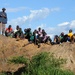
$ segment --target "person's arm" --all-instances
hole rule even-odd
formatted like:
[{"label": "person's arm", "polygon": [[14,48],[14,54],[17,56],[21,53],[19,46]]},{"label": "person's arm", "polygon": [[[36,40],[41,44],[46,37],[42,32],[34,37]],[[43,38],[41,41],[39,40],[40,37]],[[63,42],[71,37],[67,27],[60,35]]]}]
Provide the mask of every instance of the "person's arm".
[{"label": "person's arm", "polygon": [[0,17],[2,17],[2,12],[0,12]]},{"label": "person's arm", "polygon": [[7,18],[7,14],[6,13],[2,13],[2,17],[5,18]]},{"label": "person's arm", "polygon": [[[3,15],[4,14],[2,18],[2,22],[3,24],[7,24],[7,15],[4,11]],[[4,15],[5,15],[5,16],[4,17]]]},{"label": "person's arm", "polygon": [[1,15],[0,15],[1,18],[3,16]]},{"label": "person's arm", "polygon": [[5,32],[8,32],[8,28],[7,29],[6,27]]}]

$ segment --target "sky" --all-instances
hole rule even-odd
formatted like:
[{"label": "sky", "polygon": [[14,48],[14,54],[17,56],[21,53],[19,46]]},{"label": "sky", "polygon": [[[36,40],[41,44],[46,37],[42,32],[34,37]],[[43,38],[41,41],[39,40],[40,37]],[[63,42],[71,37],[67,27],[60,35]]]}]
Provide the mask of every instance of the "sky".
[{"label": "sky", "polygon": [[51,39],[52,37],[53,39],[54,35],[60,35],[61,32],[65,32],[63,33],[67,34],[70,28],[71,29],[73,30],[73,33],[75,33],[75,14],[74,16],[75,12],[75,0],[0,0],[0,12],[4,6],[6,8],[7,18],[8,16],[8,21],[6,25],[7,28],[9,26],[7,25],[12,25],[12,27],[14,30],[16,26],[19,25],[22,29],[23,31],[26,28],[31,28],[33,32],[36,28],[37,30],[39,26],[40,27],[46,31],[49,36],[50,34]]}]

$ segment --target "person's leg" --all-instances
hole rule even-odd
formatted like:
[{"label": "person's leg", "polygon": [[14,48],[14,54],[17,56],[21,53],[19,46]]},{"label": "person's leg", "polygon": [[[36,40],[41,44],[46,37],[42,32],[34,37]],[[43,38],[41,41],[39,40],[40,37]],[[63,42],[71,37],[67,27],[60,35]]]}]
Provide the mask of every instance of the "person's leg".
[{"label": "person's leg", "polygon": [[49,40],[50,44],[51,44],[52,42],[51,38],[48,36],[45,41],[46,44]]},{"label": "person's leg", "polygon": [[6,30],[5,32],[5,36],[8,36]]},{"label": "person's leg", "polygon": [[2,24],[2,35],[6,34],[5,33],[5,24]]},{"label": "person's leg", "polygon": [[2,23],[0,21],[0,35],[2,31]]},{"label": "person's leg", "polygon": [[37,40],[37,43],[39,49],[41,45],[41,38],[40,36]]}]

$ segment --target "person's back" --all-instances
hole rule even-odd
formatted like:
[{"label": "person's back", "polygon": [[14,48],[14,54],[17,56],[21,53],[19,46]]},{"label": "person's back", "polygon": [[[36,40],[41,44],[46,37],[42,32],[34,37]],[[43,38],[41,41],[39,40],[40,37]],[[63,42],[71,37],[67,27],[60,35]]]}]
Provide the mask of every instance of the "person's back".
[{"label": "person's back", "polygon": [[68,32],[68,36],[71,38],[73,35],[73,33],[71,31],[69,34]]},{"label": "person's back", "polygon": [[70,28],[68,35],[68,41],[72,41],[73,34],[71,29]]},{"label": "person's back", "polygon": [[60,44],[60,40],[58,35],[55,35],[54,38],[53,44]]}]

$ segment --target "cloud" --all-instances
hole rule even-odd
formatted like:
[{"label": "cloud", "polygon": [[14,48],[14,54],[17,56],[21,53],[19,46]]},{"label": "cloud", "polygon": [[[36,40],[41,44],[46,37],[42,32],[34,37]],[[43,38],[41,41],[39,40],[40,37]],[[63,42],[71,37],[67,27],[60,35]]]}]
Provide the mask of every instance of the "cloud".
[{"label": "cloud", "polygon": [[30,10],[31,14],[29,16],[30,20],[37,19],[42,19],[48,16],[49,12],[50,12],[48,8],[42,8],[44,9],[36,10]]},{"label": "cloud", "polygon": [[8,22],[8,24],[18,25],[22,25],[26,23],[27,21],[29,23],[33,21],[34,20],[39,20],[44,18],[47,17],[48,13],[49,15],[49,9],[48,9],[44,8],[46,9],[36,10],[30,10],[30,15],[28,16],[19,17]]},{"label": "cloud", "polygon": [[56,11],[60,10],[58,9],[60,8],[51,8],[53,9],[46,8],[42,8],[44,9],[36,10],[30,10],[31,14],[30,13],[29,17],[31,20],[34,19],[42,19],[48,16],[51,12]]},{"label": "cloud", "polygon": [[61,9],[59,8],[54,8],[50,9],[50,11],[59,11]]},{"label": "cloud", "polygon": [[19,7],[15,8],[6,8],[7,12],[18,12],[26,9],[26,7]]},{"label": "cloud", "polygon": [[13,25],[13,29],[16,25],[23,25],[27,22],[28,18],[27,16],[22,16],[24,17],[19,17],[16,19],[14,19],[8,22],[8,25],[11,25],[9,24]]},{"label": "cloud", "polygon": [[[69,22],[65,22],[58,24],[58,26],[61,30],[63,29],[67,31],[67,30],[71,29],[75,31],[75,20],[73,20]],[[62,29],[61,28],[62,26]]]},{"label": "cloud", "polygon": [[[34,10],[30,10],[30,15],[28,16],[19,17],[8,22],[8,24],[18,25],[16,24],[22,25],[26,23],[27,22],[32,22],[34,20],[35,21],[46,18],[49,14],[50,12],[56,11],[54,8],[54,10],[47,8],[42,8],[44,9]],[[22,10],[26,9],[24,8],[26,7],[18,7],[20,8],[10,9],[6,9],[11,12],[16,12]],[[51,10],[52,10],[53,11],[51,11]]]},{"label": "cloud", "polygon": [[60,26],[66,26],[70,24],[69,22],[64,22],[60,24],[57,25]]},{"label": "cloud", "polygon": [[75,20],[73,20],[72,22],[71,20],[70,28],[73,28],[74,30],[75,26]]},{"label": "cloud", "polygon": [[46,26],[46,24],[41,24],[37,26],[36,28],[37,30],[40,26],[43,30]]}]

